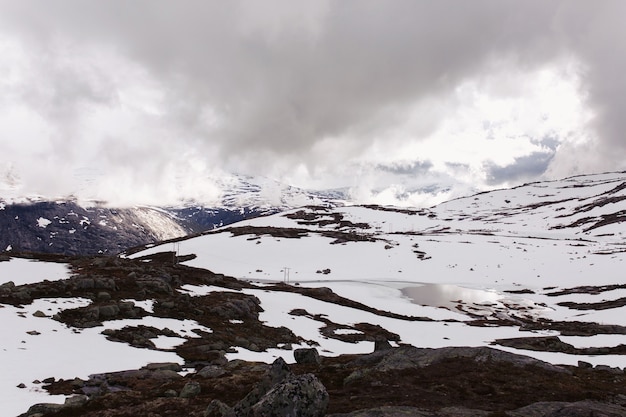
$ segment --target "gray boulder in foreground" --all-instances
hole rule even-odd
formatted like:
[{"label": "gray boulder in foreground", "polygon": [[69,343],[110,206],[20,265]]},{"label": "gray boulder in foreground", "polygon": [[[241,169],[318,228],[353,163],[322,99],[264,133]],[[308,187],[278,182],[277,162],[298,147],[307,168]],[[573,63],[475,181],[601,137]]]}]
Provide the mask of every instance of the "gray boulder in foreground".
[{"label": "gray boulder in foreground", "polygon": [[259,402],[252,407],[252,416],[257,417],[324,417],[329,401],[329,396],[325,388],[318,378],[311,374],[306,374],[300,376],[287,379],[273,387],[270,391],[261,398]]},{"label": "gray boulder in foreground", "polygon": [[[282,358],[277,358],[273,364],[269,366],[264,377],[232,410],[237,417],[324,417],[329,401],[329,396],[324,386],[316,376],[312,374],[296,376],[290,371],[289,367]],[[216,407],[220,404],[214,404],[213,408],[207,411],[212,416],[228,416],[229,410],[223,407]]]}]

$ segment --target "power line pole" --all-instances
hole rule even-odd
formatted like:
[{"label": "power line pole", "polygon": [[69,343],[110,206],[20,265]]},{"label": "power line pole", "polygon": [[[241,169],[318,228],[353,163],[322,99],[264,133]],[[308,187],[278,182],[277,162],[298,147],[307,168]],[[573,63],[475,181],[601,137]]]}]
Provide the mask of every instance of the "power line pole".
[{"label": "power line pole", "polygon": [[283,279],[284,283],[289,283],[290,278],[289,274],[290,270],[290,268],[286,267],[284,267],[284,275]]}]

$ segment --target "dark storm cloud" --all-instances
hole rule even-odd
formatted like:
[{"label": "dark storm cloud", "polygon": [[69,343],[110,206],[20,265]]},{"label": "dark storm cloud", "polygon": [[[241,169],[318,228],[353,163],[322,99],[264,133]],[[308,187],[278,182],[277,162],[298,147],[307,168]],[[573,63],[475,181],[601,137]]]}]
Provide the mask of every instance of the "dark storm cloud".
[{"label": "dark storm cloud", "polygon": [[508,183],[517,183],[540,177],[545,173],[550,163],[554,157],[554,152],[536,152],[525,156],[516,158],[514,163],[505,166],[501,166],[491,163],[485,165],[487,176],[487,182],[489,185],[496,186]]},{"label": "dark storm cloud", "polygon": [[[312,20],[304,19],[288,2],[264,2],[261,10],[253,2],[147,1],[66,1],[56,2],[19,2],[12,15],[44,50],[53,35],[68,35],[74,42],[109,43],[150,70],[163,83],[173,105],[169,117],[196,129],[205,139],[233,152],[266,149],[278,153],[303,152],[323,138],[357,133],[366,142],[373,132],[394,124],[409,104],[428,96],[447,92],[461,80],[480,71],[490,58],[500,54],[509,54],[517,66],[534,66],[555,54],[555,42],[546,35],[560,6],[560,2],[458,1],[355,1],[319,2],[319,9]],[[222,122],[218,128],[204,125],[197,117],[203,107],[211,107]],[[78,91],[80,77],[75,77],[70,93]],[[84,90],[85,97],[94,97],[93,91]],[[50,84],[68,85],[55,78]]]},{"label": "dark storm cloud", "polygon": [[433,163],[429,161],[411,161],[413,162],[403,163],[379,164],[376,166],[377,170],[397,175],[410,176],[417,177],[426,173],[433,167]]}]

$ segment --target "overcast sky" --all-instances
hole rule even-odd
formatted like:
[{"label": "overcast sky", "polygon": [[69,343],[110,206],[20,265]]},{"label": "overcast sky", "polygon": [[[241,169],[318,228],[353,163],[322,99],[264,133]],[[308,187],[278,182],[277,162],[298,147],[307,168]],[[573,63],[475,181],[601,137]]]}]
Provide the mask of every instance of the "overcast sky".
[{"label": "overcast sky", "polygon": [[[421,205],[473,191],[537,180],[626,168],[626,32],[626,0],[473,0],[199,1],[141,0],[58,0],[52,1],[0,0],[0,173],[4,187],[51,196],[73,194],[121,203],[173,203],[184,197],[208,200],[216,194],[213,178],[226,173],[262,175],[305,188],[350,187],[358,201]],[[433,197],[432,184],[447,185],[451,190]]]}]

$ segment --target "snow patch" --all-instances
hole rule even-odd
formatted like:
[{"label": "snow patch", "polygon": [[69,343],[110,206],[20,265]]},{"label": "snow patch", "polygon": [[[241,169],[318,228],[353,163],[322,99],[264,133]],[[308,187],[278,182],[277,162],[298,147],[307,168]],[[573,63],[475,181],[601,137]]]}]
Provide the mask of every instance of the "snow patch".
[{"label": "snow patch", "polygon": [[46,228],[50,223],[51,225],[52,221],[48,219],[41,217],[40,216],[37,220],[37,225],[41,228]]}]

